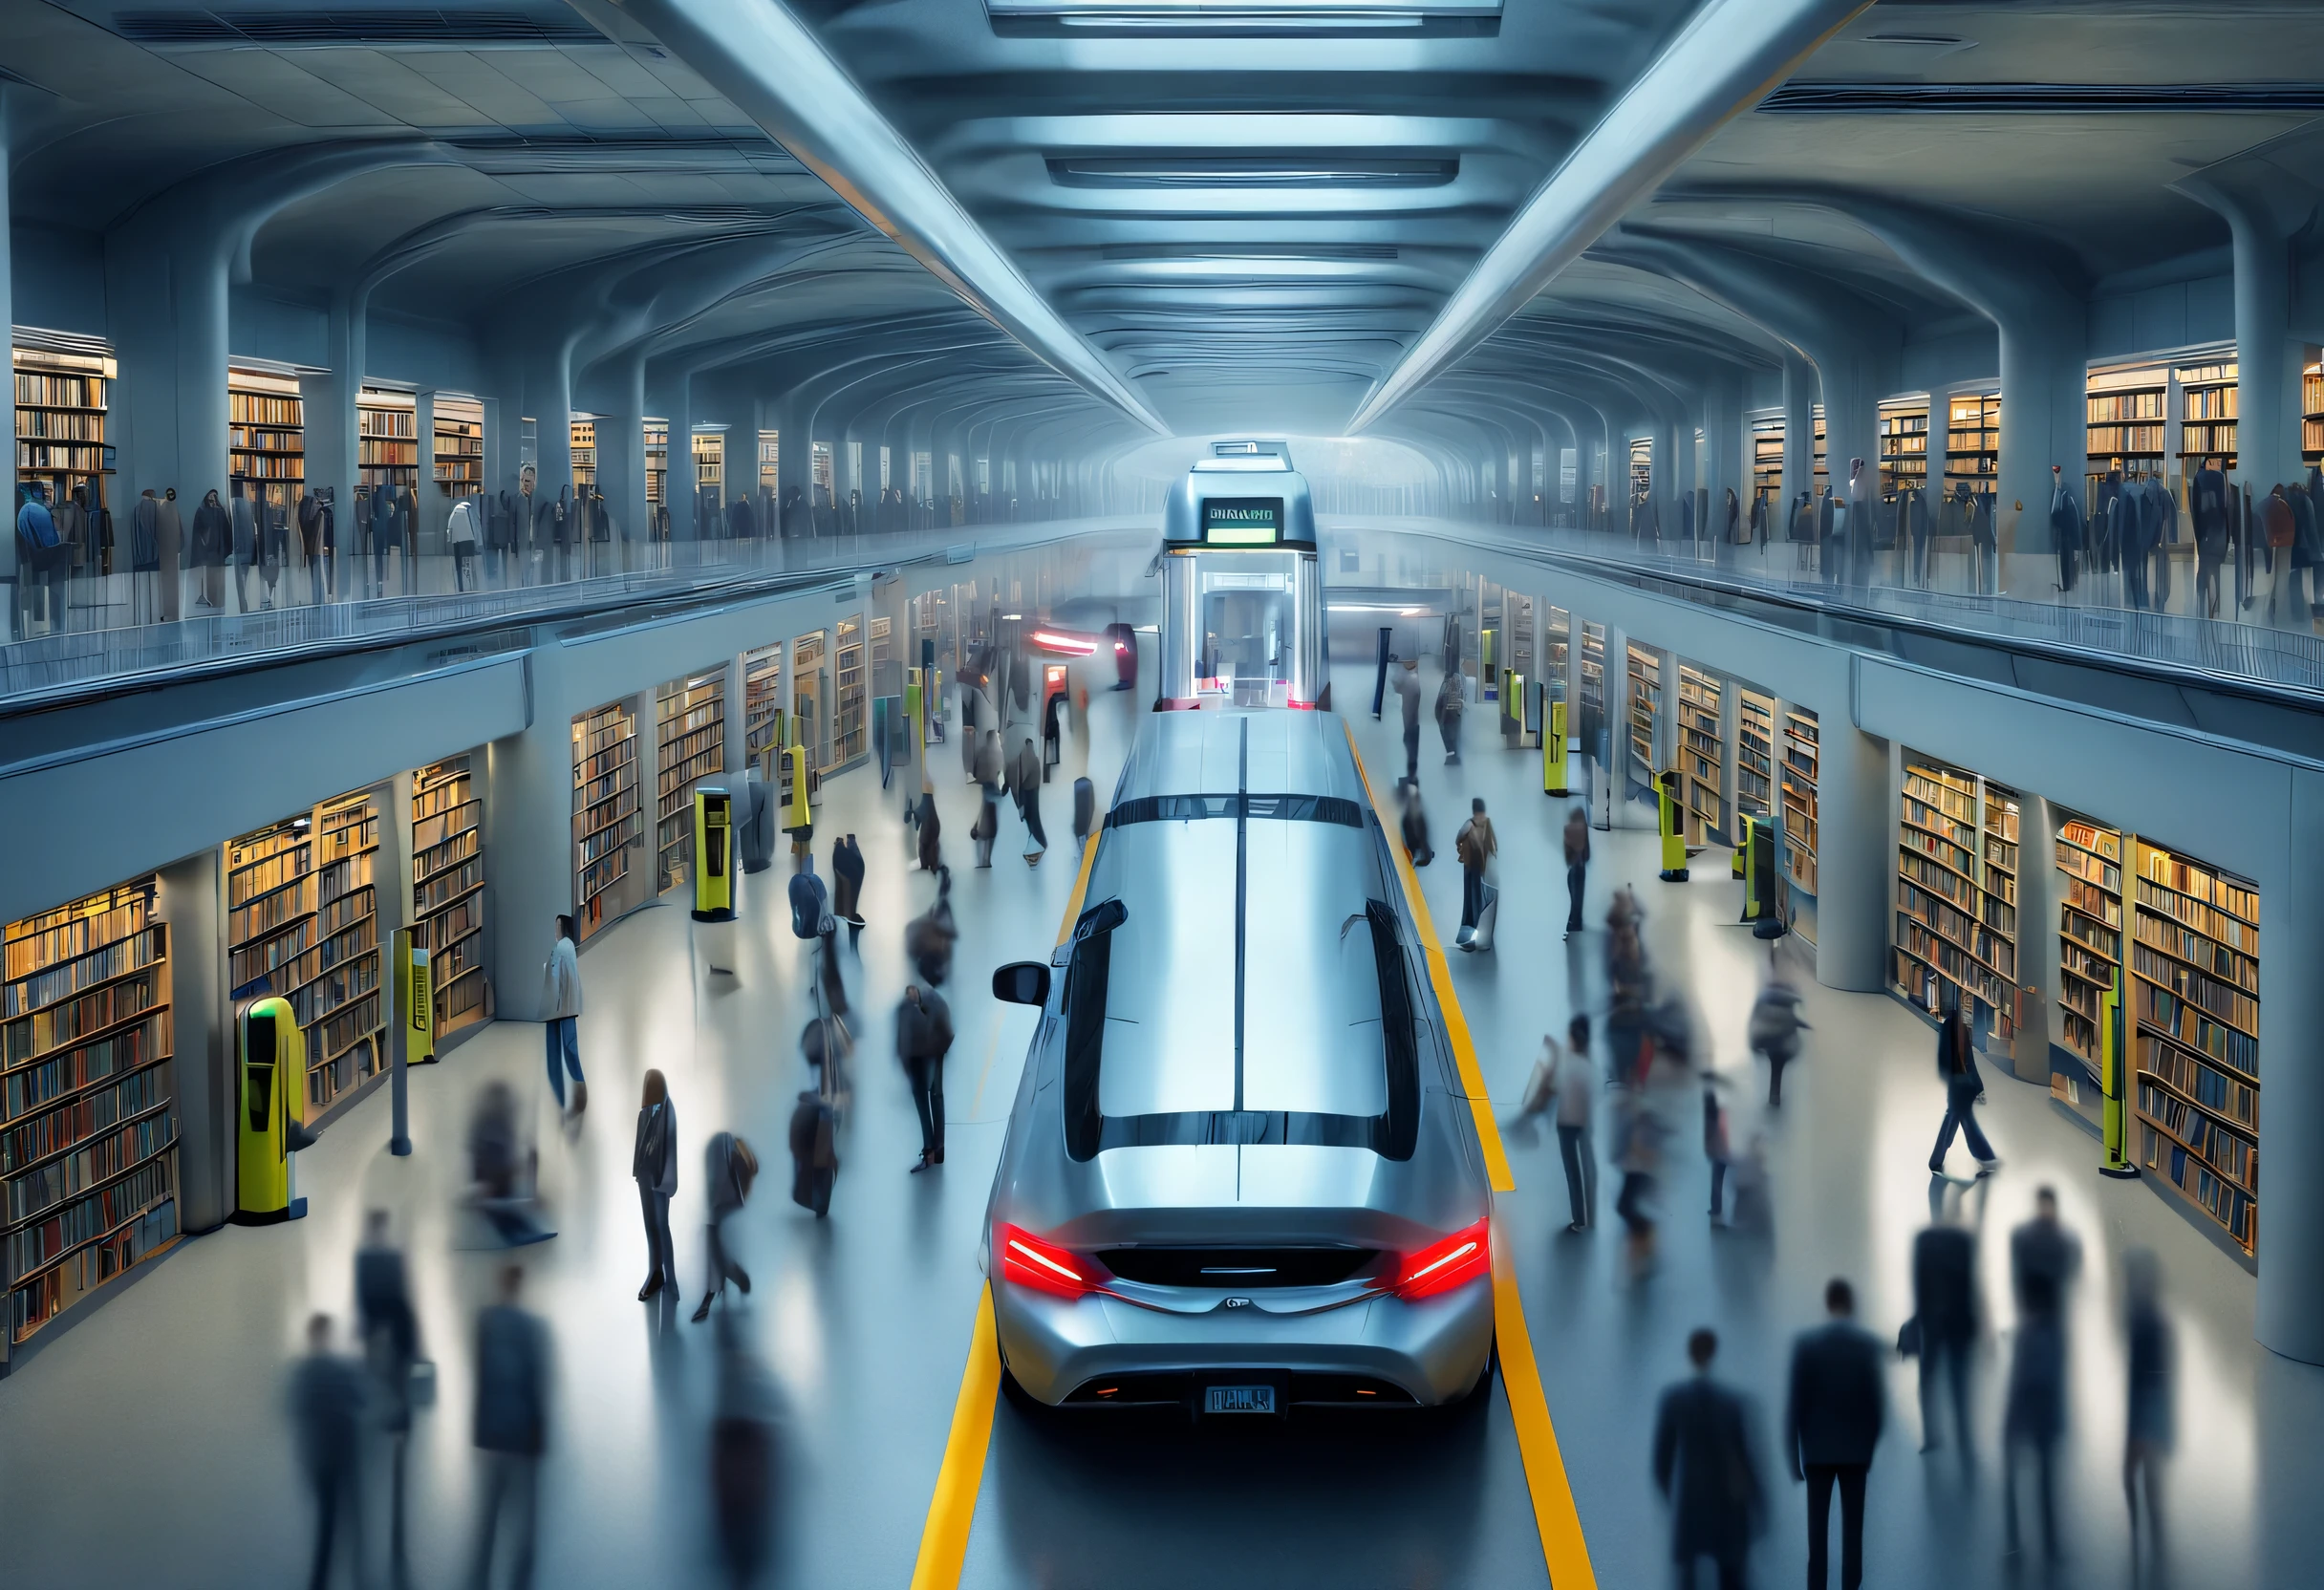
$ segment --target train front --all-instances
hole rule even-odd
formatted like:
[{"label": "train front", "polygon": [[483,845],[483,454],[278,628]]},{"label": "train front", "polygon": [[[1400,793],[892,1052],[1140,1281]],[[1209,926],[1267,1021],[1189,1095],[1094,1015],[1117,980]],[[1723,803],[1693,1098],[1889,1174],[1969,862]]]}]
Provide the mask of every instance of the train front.
[{"label": "train front", "polygon": [[1218,442],[1173,487],[1164,508],[1163,600],[1157,711],[1223,706],[1328,708],[1320,579],[1312,502],[1305,480],[1292,466],[1286,443],[1246,440]]}]

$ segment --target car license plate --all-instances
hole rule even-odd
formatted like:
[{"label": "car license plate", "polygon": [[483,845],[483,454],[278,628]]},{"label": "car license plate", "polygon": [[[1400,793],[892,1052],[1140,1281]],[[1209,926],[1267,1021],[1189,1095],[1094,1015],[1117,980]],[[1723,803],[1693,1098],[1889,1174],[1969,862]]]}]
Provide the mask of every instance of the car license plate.
[{"label": "car license plate", "polygon": [[1212,1386],[1205,1389],[1205,1412],[1209,1414],[1272,1414],[1276,1413],[1275,1387],[1270,1385],[1253,1386]]}]

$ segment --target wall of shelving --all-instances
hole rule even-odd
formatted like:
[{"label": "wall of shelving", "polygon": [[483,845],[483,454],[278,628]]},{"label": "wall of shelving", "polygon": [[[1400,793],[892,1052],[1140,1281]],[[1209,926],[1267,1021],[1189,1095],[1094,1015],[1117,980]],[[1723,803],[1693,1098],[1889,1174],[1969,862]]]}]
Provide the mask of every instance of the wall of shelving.
[{"label": "wall of shelving", "polygon": [[1738,685],[1735,805],[1738,817],[1773,817],[1775,808],[1775,704],[1772,698]]},{"label": "wall of shelving", "polygon": [[1723,782],[1725,744],[1722,730],[1723,680],[1684,662],[1679,669],[1678,764],[1682,777],[1686,835],[1689,844],[1730,843]]},{"label": "wall of shelving", "polygon": [[1627,665],[1629,680],[1626,775],[1630,788],[1625,793],[1650,798],[1655,785],[1654,730],[1656,719],[1663,709],[1659,659],[1654,653],[1632,642],[1627,645]]},{"label": "wall of shelving", "polygon": [[835,626],[833,650],[834,732],[828,771],[840,770],[862,759],[867,753],[868,696],[863,615],[859,612],[841,617]]},{"label": "wall of shelving", "polygon": [[1925,399],[1881,403],[1879,413],[1880,488],[1883,498],[1893,500],[1904,489],[1926,489],[1928,480],[1929,406]]},{"label": "wall of shelving", "polygon": [[2060,813],[2055,851],[2059,903],[2059,1039],[2076,1064],[2062,1070],[2054,1053],[2052,1094],[2097,1128],[2100,1123],[2099,1033],[2102,1001],[2117,986],[2121,971],[2123,914],[2121,875],[2122,835],[2099,824]]},{"label": "wall of shelving", "polygon": [[639,800],[635,714],[629,701],[615,701],[572,719],[574,911],[579,943],[636,903],[630,881],[632,854],[644,834]]},{"label": "wall of shelving", "polygon": [[2178,454],[2183,479],[2201,469],[2206,458],[2219,458],[2225,470],[2233,471],[2237,466],[2238,366],[2232,360],[2174,367],[2171,380],[2181,389],[2181,431]]},{"label": "wall of shelving", "polygon": [[1891,986],[1932,1016],[1955,1002],[1977,1032],[1998,1046],[2013,1039],[2017,979],[2017,897],[2019,805],[2016,793],[1970,773],[1907,754],[1904,765],[1899,815],[1897,899]]},{"label": "wall of shelving", "polygon": [[1784,713],[1781,780],[1786,861],[1794,930],[1810,943],[1817,942],[1818,855],[1818,783],[1820,757],[1818,718],[1813,711],[1790,705]]},{"label": "wall of shelving", "polygon": [[721,667],[657,686],[656,694],[656,843],[657,893],[685,884],[692,879],[693,849],[692,795],[697,784],[724,771],[725,668]]},{"label": "wall of shelving", "polygon": [[360,393],[357,409],[358,477],[360,484],[374,488],[388,484],[416,490],[419,483],[419,448],[417,404],[413,395],[366,387]]},{"label": "wall of shelving", "polygon": [[159,880],[151,875],[7,926],[0,937],[0,1242],[5,1244],[8,1344],[23,1343],[107,1281],[168,1248],[177,1238],[178,1133],[175,1110],[169,927],[159,915]]},{"label": "wall of shelving", "polygon": [[2305,365],[2302,377],[2302,403],[2301,456],[2304,462],[2313,465],[2324,462],[2324,361],[2311,361]]},{"label": "wall of shelving", "polygon": [[42,333],[18,328],[12,355],[15,417],[15,479],[19,482],[42,481],[52,488],[51,504],[68,500],[73,486],[102,483],[112,472],[106,460],[110,388],[118,368],[110,352],[98,345],[42,346]]},{"label": "wall of shelving", "polygon": [[742,668],[744,700],[744,766],[761,765],[763,757],[775,743],[781,732],[780,718],[785,710],[782,688],[783,676],[782,644],[778,642],[752,650],[743,655]]},{"label": "wall of shelving", "polygon": [[2000,396],[1996,394],[1954,394],[1947,405],[1948,421],[1945,458],[1944,489],[1950,491],[1955,482],[1967,482],[1974,492],[1992,488],[1997,481],[2000,434]]},{"label": "wall of shelving", "polygon": [[2163,475],[2169,450],[2167,412],[2169,371],[2164,366],[2094,372],[2086,399],[2087,428],[2085,481],[2092,489],[2118,466],[2127,475],[2138,473]]},{"label": "wall of shelving", "polygon": [[1605,631],[1603,625],[1584,620],[1582,625],[1581,684],[1581,712],[1577,733],[1582,736],[1582,753],[1595,759],[1600,755],[1600,737],[1607,732],[1604,666]]},{"label": "wall of shelving", "polygon": [[384,1063],[385,1003],[380,993],[381,965],[375,870],[379,843],[379,808],[375,795],[366,792],[344,796],[230,842],[225,849],[229,990],[237,1001],[268,993],[289,999],[306,1042],[308,1124],[380,1072]]},{"label": "wall of shelving", "polygon": [[483,404],[471,398],[459,398],[440,394],[434,403],[432,474],[441,495],[452,500],[476,495],[484,490]]},{"label": "wall of shelving", "polygon": [[418,770],[414,775],[411,812],[412,920],[416,946],[427,949],[438,1041],[491,1016],[490,985],[485,967],[485,864],[483,849],[483,798],[470,755],[461,755]]},{"label": "wall of shelving", "polygon": [[305,482],[304,413],[299,385],[294,377],[248,369],[228,369],[229,472],[253,483],[264,501],[285,507],[294,507]]}]

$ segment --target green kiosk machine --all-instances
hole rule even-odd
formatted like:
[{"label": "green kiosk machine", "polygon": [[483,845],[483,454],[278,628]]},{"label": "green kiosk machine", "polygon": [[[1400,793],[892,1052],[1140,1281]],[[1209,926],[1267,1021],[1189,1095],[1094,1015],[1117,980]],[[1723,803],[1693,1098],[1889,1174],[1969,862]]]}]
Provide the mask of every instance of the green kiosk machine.
[{"label": "green kiosk machine", "polygon": [[1678,771],[1673,768],[1656,774],[1655,784],[1662,867],[1658,876],[1664,881],[1688,881],[1689,873],[1684,832]]},{"label": "green kiosk machine", "polygon": [[236,1018],[238,1076],[236,1206],[230,1217],[238,1225],[268,1225],[304,1216],[306,1200],[295,1196],[292,1154],[315,1141],[303,1126],[306,1064],[305,1041],[290,1001],[269,994],[249,1000]]},{"label": "green kiosk machine", "polygon": [[732,827],[732,802],[728,791],[719,786],[697,786],[693,804],[693,835],[696,859],[692,915],[696,940],[710,970],[733,975],[737,968],[737,897]]}]

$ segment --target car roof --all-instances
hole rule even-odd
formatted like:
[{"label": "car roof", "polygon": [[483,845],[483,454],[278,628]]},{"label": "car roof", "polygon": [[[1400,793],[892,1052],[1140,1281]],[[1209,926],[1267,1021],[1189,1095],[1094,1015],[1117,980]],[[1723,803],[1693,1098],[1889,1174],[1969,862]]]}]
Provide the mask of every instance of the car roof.
[{"label": "car roof", "polygon": [[1344,721],[1334,713],[1276,708],[1160,714],[1139,739],[1117,786],[1115,802],[1165,795],[1233,793],[1241,788],[1254,793],[1328,796],[1367,805],[1347,741]]}]

